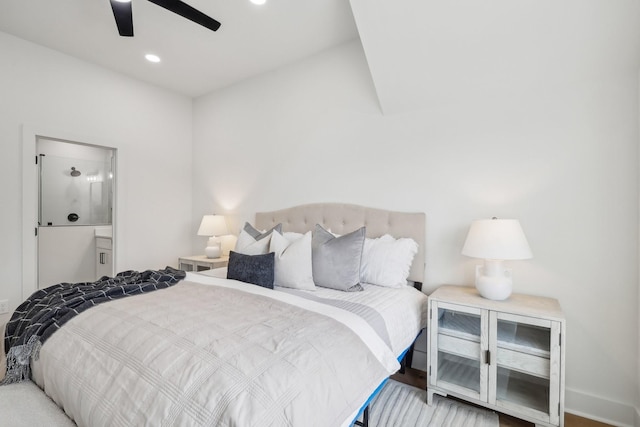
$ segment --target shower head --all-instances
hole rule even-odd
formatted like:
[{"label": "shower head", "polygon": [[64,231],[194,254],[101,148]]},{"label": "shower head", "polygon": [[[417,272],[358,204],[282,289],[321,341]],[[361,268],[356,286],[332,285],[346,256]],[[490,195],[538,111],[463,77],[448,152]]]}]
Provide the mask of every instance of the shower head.
[{"label": "shower head", "polygon": [[81,172],[77,170],[76,169],[75,167],[71,167],[71,173],[70,173],[72,177],[76,177],[81,175]]}]

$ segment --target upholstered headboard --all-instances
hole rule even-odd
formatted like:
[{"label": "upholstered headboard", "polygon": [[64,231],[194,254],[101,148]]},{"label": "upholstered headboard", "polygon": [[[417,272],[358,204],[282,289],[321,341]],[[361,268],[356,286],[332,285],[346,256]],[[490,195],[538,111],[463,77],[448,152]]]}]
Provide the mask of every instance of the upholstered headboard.
[{"label": "upholstered headboard", "polygon": [[419,248],[414,260],[410,271],[409,280],[422,283],[424,278],[425,264],[425,226],[426,218],[424,213],[409,213],[390,211],[349,204],[331,203],[319,203],[298,206],[271,212],[256,212],[256,227],[260,229],[268,229],[282,222],[283,231],[287,231],[303,233],[314,229],[315,225],[319,224],[337,234],[345,234],[366,225],[366,236],[372,238],[388,234],[396,238],[405,237],[414,239],[418,244]]}]

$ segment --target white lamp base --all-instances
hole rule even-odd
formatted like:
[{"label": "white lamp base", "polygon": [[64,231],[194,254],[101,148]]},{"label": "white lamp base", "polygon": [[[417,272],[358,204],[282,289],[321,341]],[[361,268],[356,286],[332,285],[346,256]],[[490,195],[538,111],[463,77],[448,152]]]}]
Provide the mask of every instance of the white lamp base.
[{"label": "white lamp base", "polygon": [[211,237],[208,241],[207,246],[205,249],[205,255],[209,258],[217,258],[221,257],[222,253],[221,248],[221,243],[218,237]]},{"label": "white lamp base", "polygon": [[476,266],[476,287],[482,297],[492,300],[505,300],[512,294],[512,283],[511,270],[502,268],[502,261],[490,260],[485,260],[485,266]]}]

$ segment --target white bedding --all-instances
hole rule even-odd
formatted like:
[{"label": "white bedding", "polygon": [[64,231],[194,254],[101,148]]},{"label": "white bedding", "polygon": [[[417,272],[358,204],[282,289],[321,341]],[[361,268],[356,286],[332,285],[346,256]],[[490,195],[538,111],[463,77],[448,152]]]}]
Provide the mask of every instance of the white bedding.
[{"label": "white bedding", "polygon": [[[289,294],[199,274],[190,274],[185,281],[170,288],[106,303],[79,314],[53,335],[42,347],[39,360],[33,363],[33,379],[81,426],[150,426],[173,425],[250,426],[349,425],[362,405],[384,379],[398,369],[396,358],[411,342],[425,321],[421,297],[414,304],[421,307],[417,315],[389,300],[387,292],[398,294],[398,289],[379,288],[380,292],[339,293],[340,298],[365,300],[390,315],[385,320],[392,344],[390,349],[366,322],[347,311]],[[313,293],[323,298],[337,298],[321,290]],[[407,288],[408,294],[417,291]]]},{"label": "white bedding", "polygon": [[[407,286],[400,288],[390,288],[366,284],[361,284],[365,291],[361,292],[347,292],[326,288],[318,287],[313,291],[298,290],[292,291],[286,288],[275,287],[275,290],[287,292],[305,294],[317,297],[362,304],[372,308],[383,317],[388,331],[391,343],[391,349],[396,357],[400,356],[413,342],[422,329],[426,327],[427,317],[427,296],[413,287]],[[194,273],[187,273],[187,278],[204,284],[211,283],[202,276],[225,279],[227,268],[218,268]]]}]

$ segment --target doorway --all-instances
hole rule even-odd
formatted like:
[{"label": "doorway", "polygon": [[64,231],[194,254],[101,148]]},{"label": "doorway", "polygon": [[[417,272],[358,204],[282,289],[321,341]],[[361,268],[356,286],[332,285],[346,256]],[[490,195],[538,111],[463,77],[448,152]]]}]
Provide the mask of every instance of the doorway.
[{"label": "doorway", "polygon": [[23,150],[23,264],[22,297],[27,298],[36,290],[62,282],[77,282],[94,281],[104,275],[113,276],[115,270],[116,188],[117,149],[105,144],[88,144],[79,138],[56,132],[40,132],[25,126],[22,134]]},{"label": "doorway", "polygon": [[113,225],[112,221],[114,164],[114,149],[86,145],[43,137],[36,137],[36,148],[38,171],[38,261],[37,266],[38,290],[60,282],[76,283],[94,281],[103,276],[113,276],[112,251]]}]

